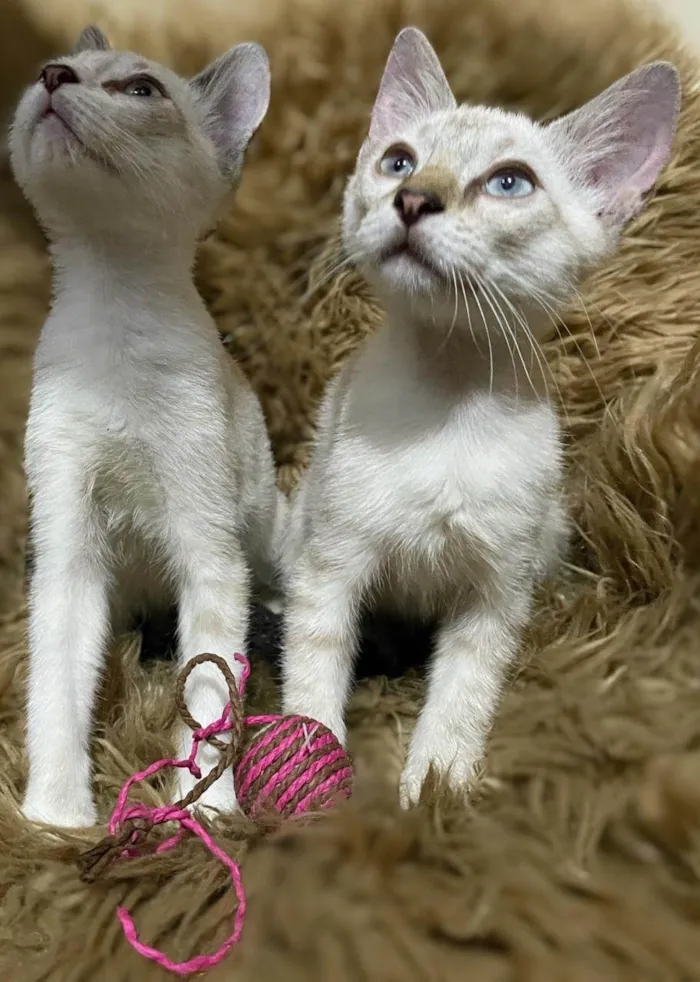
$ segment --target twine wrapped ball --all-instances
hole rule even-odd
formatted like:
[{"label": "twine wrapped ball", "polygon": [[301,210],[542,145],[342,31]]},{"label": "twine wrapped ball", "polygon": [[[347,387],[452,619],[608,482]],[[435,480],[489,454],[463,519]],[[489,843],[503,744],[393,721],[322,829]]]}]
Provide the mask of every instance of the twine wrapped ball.
[{"label": "twine wrapped ball", "polygon": [[[330,730],[319,722],[300,716],[244,716],[243,703],[250,666],[244,655],[234,655],[243,668],[240,687],[224,657],[205,653],[192,659],[178,677],[176,688],[176,706],[183,720],[194,731],[190,756],[177,761],[166,757],[130,777],[123,785],[109,823],[109,835],[77,859],[83,882],[92,882],[116,860],[144,854],[147,839],[160,824],[177,823],[181,830],[154,848],[152,855],[174,849],[186,831],[196,836],[228,870],[238,901],[231,934],[212,955],[196,955],[184,962],[175,962],[163,952],[140,940],[132,916],[125,907],[118,908],[117,915],[127,940],[137,952],[175,974],[188,977],[217,965],[240,939],[247,906],[240,867],[214,840],[189,809],[215,781],[231,779],[225,772],[231,766],[239,804],[246,815],[255,820],[274,811],[284,819],[327,809],[340,798],[350,797],[352,786],[351,760]],[[220,718],[202,727],[192,716],[185,703],[185,683],[192,670],[204,662],[214,663],[224,675],[230,700]],[[164,769],[185,766],[199,781],[185,797],[173,805],[154,807],[128,802],[130,788]],[[195,760],[200,743],[207,742],[221,751],[220,761],[203,777]]]},{"label": "twine wrapped ball", "polygon": [[[201,654],[190,661],[178,679],[176,699],[180,714],[194,732],[222,751],[222,759],[218,767],[199,783],[183,804],[189,805],[201,795],[207,785],[222,777],[225,768],[231,765],[238,803],[244,813],[253,820],[273,812],[284,818],[325,810],[340,799],[351,795],[353,771],[350,758],[333,733],[319,721],[296,715],[283,716],[277,715],[244,716],[243,702],[250,669],[247,659],[239,655],[234,656],[244,667],[239,686],[225,660],[214,654]],[[214,663],[224,675],[229,693],[226,721],[207,728],[206,737],[200,724],[189,715],[184,696],[185,682],[191,671],[202,662]],[[230,733],[229,742],[218,739],[222,731]]]},{"label": "twine wrapped ball", "polygon": [[264,725],[251,739],[234,770],[234,784],[239,804],[246,815],[253,819],[273,810],[285,818],[326,809],[341,797],[349,797],[352,785],[352,769],[349,757],[332,732],[320,722],[301,716],[249,717],[246,726]]}]

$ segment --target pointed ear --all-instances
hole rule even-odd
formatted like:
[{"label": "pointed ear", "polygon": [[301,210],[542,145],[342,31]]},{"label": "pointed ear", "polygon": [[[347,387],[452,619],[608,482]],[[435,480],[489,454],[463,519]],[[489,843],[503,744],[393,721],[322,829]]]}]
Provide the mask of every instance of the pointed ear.
[{"label": "pointed ear", "polygon": [[77,54],[89,50],[102,51],[106,51],[111,49],[109,41],[104,33],[97,26],[88,26],[81,34],[72,53]]},{"label": "pointed ear", "polygon": [[396,38],[387,62],[371,117],[370,139],[381,141],[389,140],[406,125],[434,112],[456,107],[456,102],[436,54],[425,35],[415,27],[409,27],[402,30]]},{"label": "pointed ear", "polygon": [[572,163],[577,177],[600,194],[600,214],[614,226],[621,226],[643,208],[645,196],[653,187],[662,169],[670,159],[680,106],[680,81],[678,72],[671,63],[658,62],[644,66],[623,78],[578,110],[551,124],[549,129],[558,140],[563,141],[562,151]]},{"label": "pointed ear", "polygon": [[237,45],[206,68],[190,82],[206,112],[205,128],[215,146],[222,168],[229,170],[234,169],[267,112],[270,95],[270,72],[268,58],[263,48],[254,42]]}]

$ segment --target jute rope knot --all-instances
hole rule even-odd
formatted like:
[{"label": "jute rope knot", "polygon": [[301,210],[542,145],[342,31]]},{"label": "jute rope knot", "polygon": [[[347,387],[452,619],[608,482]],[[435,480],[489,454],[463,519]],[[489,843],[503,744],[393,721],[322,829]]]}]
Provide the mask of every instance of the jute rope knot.
[{"label": "jute rope knot", "polygon": [[[286,818],[330,807],[337,798],[350,796],[352,771],[349,758],[330,731],[319,722],[302,717],[269,715],[244,717],[244,692],[250,672],[248,661],[240,654],[233,656],[243,667],[240,686],[225,658],[206,652],[191,659],[178,677],[175,696],[176,709],[193,734],[190,756],[183,759],[165,758],[129,778],[122,788],[108,825],[109,835],[77,859],[83,882],[93,882],[117,860],[146,854],[147,839],[158,826],[175,821],[180,830],[154,848],[153,855],[175,848],[187,830],[196,836],[229,871],[238,901],[232,933],[214,954],[197,956],[181,964],[171,961],[164,953],[139,941],[131,914],[122,906],[116,911],[128,941],[138,952],[176,974],[186,975],[215,966],[240,939],[247,905],[239,865],[215,843],[207,831],[189,811],[209,787],[232,767],[240,805],[249,817],[258,817],[271,809]],[[192,670],[207,661],[220,669],[227,686],[229,700],[220,718],[204,726],[191,715],[185,701],[185,687]],[[152,808],[140,803],[128,804],[130,789],[167,767],[188,769],[198,782],[188,794],[174,804]],[[203,777],[195,759],[202,741],[220,750],[220,759],[209,773]],[[245,736],[247,727],[264,727],[246,744]]]}]

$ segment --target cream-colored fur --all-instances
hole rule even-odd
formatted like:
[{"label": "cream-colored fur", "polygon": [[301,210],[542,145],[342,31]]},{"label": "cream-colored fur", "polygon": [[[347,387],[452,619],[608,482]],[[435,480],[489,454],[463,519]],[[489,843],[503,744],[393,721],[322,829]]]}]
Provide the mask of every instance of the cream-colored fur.
[{"label": "cream-colored fur", "polygon": [[[251,571],[272,586],[279,503],[269,442],[261,408],[244,376],[225,351],[191,278],[195,245],[239,173],[247,143],[266,112],[269,89],[267,58],[257,45],[240,45],[191,83],[135,55],[107,50],[99,31],[84,34],[76,53],[57,62],[74,70],[76,78],[50,92],[38,81],[21,99],[11,134],[13,171],[49,234],[55,271],[54,300],[37,348],[26,442],[26,469],[31,498],[31,535],[35,556],[29,601],[28,785],[22,809],[28,818],[63,826],[86,826],[96,819],[90,784],[89,743],[94,703],[110,634],[123,628],[136,610],[174,598],[179,602],[179,645],[181,661],[209,650],[230,658],[245,647]],[[187,685],[188,706],[203,724],[219,716],[227,697],[218,675],[200,667]],[[231,779],[215,783],[204,803],[228,810],[236,805]],[[148,92],[137,79],[149,75],[165,90]],[[215,762],[214,752],[204,749],[197,760],[205,770]],[[178,750],[188,751],[190,734],[183,727]],[[192,785],[192,777],[183,771],[178,796]],[[134,76],[140,95],[123,85]]]},{"label": "cream-colored fur", "polygon": [[[557,416],[547,400],[538,343],[581,276],[613,249],[623,222],[635,213],[669,155],[678,107],[678,78],[671,65],[654,65],[628,77],[582,110],[548,127],[499,110],[457,106],[431,46],[417,30],[405,29],[397,39],[385,71],[367,139],[347,189],[343,224],[345,248],[385,300],[386,323],[342,370],[325,395],[312,463],[294,501],[286,552],[288,591],[284,709],[321,719],[343,740],[359,609],[366,600],[439,621],[426,702],[411,741],[400,790],[403,805],[416,801],[431,765],[456,788],[466,788],[483,753],[508,667],[513,663],[530,614],[534,588],[557,565],[566,541],[566,516],[560,493],[563,459]],[[414,223],[401,220],[403,193],[431,203]]]}]

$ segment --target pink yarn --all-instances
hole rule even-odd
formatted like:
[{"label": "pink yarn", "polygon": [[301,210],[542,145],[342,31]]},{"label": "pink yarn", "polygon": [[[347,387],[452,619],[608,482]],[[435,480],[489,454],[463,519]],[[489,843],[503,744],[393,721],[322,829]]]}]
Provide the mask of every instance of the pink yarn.
[{"label": "pink yarn", "polygon": [[[281,717],[259,716],[246,719],[247,725],[278,723],[265,736],[250,747],[237,765],[235,775],[235,786],[240,799],[244,799],[255,781],[280,758],[284,758],[299,741],[303,740],[302,747],[289,757],[281,767],[274,771],[267,782],[246,809],[250,817],[254,817],[271,802],[275,800],[277,810],[283,814],[287,805],[318,772],[346,757],[345,751],[340,747],[331,732],[327,731],[311,744],[319,725],[299,716]],[[324,792],[340,789],[353,773],[349,765],[330,774],[326,782],[313,788],[309,795],[301,798],[291,812],[292,817],[306,812],[311,801],[323,796]],[[311,751],[312,745],[314,752],[325,751],[324,755],[307,767],[301,768]],[[266,745],[274,744],[269,752],[251,766],[251,761]],[[285,788],[276,799],[274,793],[276,788]],[[289,779],[296,771],[298,775],[290,785]],[[329,807],[331,800],[321,804],[321,808]],[[284,732],[286,738],[275,743]]]},{"label": "pink yarn", "polygon": [[[219,719],[195,731],[190,755],[184,759],[167,758],[156,762],[128,779],[121,790],[109,822],[109,835],[117,835],[124,823],[134,819],[143,819],[153,826],[173,822],[179,825],[179,831],[156,847],[155,853],[164,853],[178,845],[186,829],[198,837],[206,847],[229,871],[238,902],[232,932],[214,954],[196,956],[184,962],[174,962],[161,951],[146,944],[139,939],[133,919],[125,907],[118,907],[117,914],[127,940],[134,950],[174,974],[184,976],[210,969],[220,962],[241,937],[246,909],[246,897],[239,865],[216,844],[203,826],[185,809],[173,806],[151,808],[141,804],[128,805],[129,792],[134,785],[169,767],[186,768],[198,781],[203,776],[195,761],[200,742],[233,729],[230,702]],[[246,727],[270,726],[270,731],[244,754],[235,770],[236,789],[243,798],[257,778],[280,757],[284,756],[303,736],[304,744],[272,776],[255,798],[248,810],[250,817],[255,817],[270,799],[276,787],[286,786],[276,802],[277,811],[283,811],[286,806],[320,770],[345,758],[345,752],[328,730],[313,745],[314,751],[327,751],[303,771],[300,767],[311,754],[311,740],[320,724],[298,716],[263,715],[246,717]],[[352,772],[348,763],[300,798],[290,814],[297,816],[308,811],[313,802],[321,797],[321,808],[328,808],[333,799],[323,797],[337,791],[346,792]],[[245,656],[235,654],[235,660],[244,665],[239,690],[242,699],[251,670]],[[269,752],[248,770],[253,753],[274,743]],[[120,855],[126,858],[140,854],[136,848],[126,848]],[[287,785],[288,779],[298,769],[298,777]],[[281,733],[285,733],[285,739],[275,744]],[[134,830],[133,843],[138,840],[139,832]]]}]

